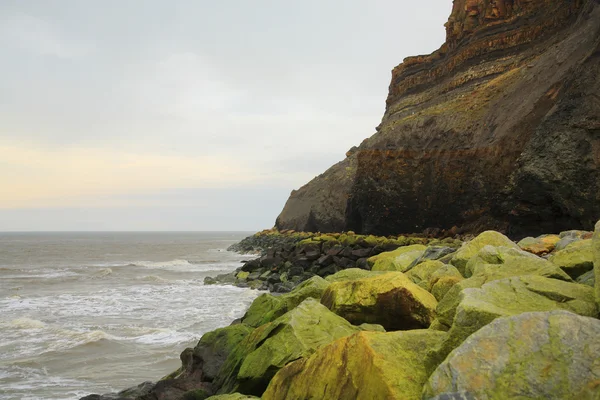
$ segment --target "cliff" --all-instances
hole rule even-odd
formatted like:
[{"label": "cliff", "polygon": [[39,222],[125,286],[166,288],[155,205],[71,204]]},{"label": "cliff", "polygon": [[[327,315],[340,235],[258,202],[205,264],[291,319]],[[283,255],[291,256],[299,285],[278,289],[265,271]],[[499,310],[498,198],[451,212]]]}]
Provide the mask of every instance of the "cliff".
[{"label": "cliff", "polygon": [[455,0],[452,13],[446,25],[447,39],[440,49],[430,55],[407,58],[393,70],[384,116],[374,135],[347,153],[346,158],[292,194],[276,222],[276,228],[325,232],[351,230],[361,233],[382,235],[425,231],[434,234],[477,233],[487,229],[496,229],[514,236],[533,235],[572,228],[591,229],[600,214],[600,45],[600,3],[596,0]]}]

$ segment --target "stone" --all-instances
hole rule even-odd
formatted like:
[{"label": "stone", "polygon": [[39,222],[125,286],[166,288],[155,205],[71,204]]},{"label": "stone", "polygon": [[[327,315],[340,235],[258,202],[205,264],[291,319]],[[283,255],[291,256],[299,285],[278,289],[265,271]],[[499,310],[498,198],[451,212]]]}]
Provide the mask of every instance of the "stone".
[{"label": "stone", "polygon": [[407,277],[416,284],[430,292],[433,285],[430,281],[431,276],[438,270],[445,267],[446,265],[438,261],[434,260],[429,260],[416,265],[409,271],[406,274]]},{"label": "stone", "polygon": [[331,283],[341,281],[361,279],[362,278],[376,276],[386,273],[385,271],[369,271],[357,268],[349,268],[340,271],[332,275],[327,276],[325,279],[326,281]]},{"label": "stone", "polygon": [[371,271],[396,271],[405,272],[409,270],[409,266],[417,259],[422,256],[426,249],[424,245],[417,244],[415,245],[403,246],[393,251],[381,253],[368,259],[369,264],[372,265]]},{"label": "stone", "polygon": [[554,253],[549,257],[549,261],[561,268],[574,279],[587,272],[593,270],[593,254],[592,239],[575,241],[564,248]]},{"label": "stone", "polygon": [[260,398],[258,397],[237,393],[233,393],[231,394],[225,394],[212,396],[207,398],[206,400],[249,400],[253,399],[260,400]]},{"label": "stone", "polygon": [[600,222],[599,220],[595,227],[595,232],[593,238],[594,268],[595,276],[595,295],[598,306],[600,309]]},{"label": "stone", "polygon": [[541,256],[552,252],[555,248],[557,243],[561,240],[560,236],[556,235],[542,235],[535,238],[529,237],[523,239],[517,243],[519,247],[523,250],[536,255]]},{"label": "stone", "polygon": [[455,266],[463,276],[467,277],[465,270],[468,261],[477,254],[480,250],[486,246],[502,247],[519,249],[518,245],[502,234],[494,231],[487,231],[482,233],[472,240],[463,244],[454,255],[450,263]]},{"label": "stone", "polygon": [[381,324],[387,331],[427,328],[435,317],[435,310],[437,303],[434,296],[415,284],[402,273],[398,272],[391,272],[381,275],[354,280],[334,282],[326,289],[321,298],[321,303],[337,314],[354,324],[369,323]]},{"label": "stone", "polygon": [[551,399],[591,399],[600,397],[600,321],[594,318],[582,317],[566,311],[550,311],[546,312],[528,312],[495,320],[472,335],[459,347],[434,371],[424,388],[423,398],[429,398],[447,392],[465,392],[477,399],[505,399],[522,398]]},{"label": "stone", "polygon": [[294,308],[308,298],[320,299],[325,289],[329,286],[329,282],[318,276],[314,276],[300,284],[289,293],[286,293],[279,296],[275,296],[266,293],[259,296],[252,303],[242,319],[243,324],[253,327],[258,327],[274,320],[278,318]]},{"label": "stone", "polygon": [[411,269],[415,266],[419,264],[428,260],[439,260],[452,254],[456,251],[456,248],[443,246],[429,246],[425,251],[422,256],[415,260],[413,262],[409,268]]},{"label": "stone", "polygon": [[485,284],[479,288],[470,288],[462,290],[459,296],[459,303],[447,337],[441,347],[436,352],[442,359],[452,350],[457,347],[469,336],[498,317],[514,315],[525,312],[538,311],[567,310],[583,316],[596,317],[598,310],[594,302],[592,289],[583,285],[533,275],[496,280]]},{"label": "stone", "polygon": [[233,392],[261,396],[269,382],[276,372],[290,362],[308,356],[321,347],[328,344],[337,339],[356,333],[359,329],[353,326],[347,321],[333,313],[314,299],[308,298],[295,308],[272,322],[261,326],[256,329],[243,340],[228,357],[215,380],[214,385],[219,388],[216,394],[224,394]]},{"label": "stone", "polygon": [[576,279],[576,282],[582,284],[592,287],[592,288],[595,287],[595,271],[592,270],[585,273],[580,276]]},{"label": "stone", "polygon": [[374,332],[361,332],[338,340],[318,350],[309,357],[294,362],[279,371],[274,377],[263,396],[263,400],[308,399],[353,399],[362,400],[385,399],[420,400],[422,389],[434,367],[423,362],[427,349],[436,345],[443,338],[444,333],[427,330],[414,330],[412,331],[384,333]]},{"label": "stone", "polygon": [[464,272],[466,277],[486,275],[484,276],[491,276],[498,272],[514,271],[513,275],[523,275],[528,274],[546,276],[567,281],[572,280],[562,269],[549,261],[535,255],[519,249],[503,247],[483,246],[469,261],[465,267]]}]

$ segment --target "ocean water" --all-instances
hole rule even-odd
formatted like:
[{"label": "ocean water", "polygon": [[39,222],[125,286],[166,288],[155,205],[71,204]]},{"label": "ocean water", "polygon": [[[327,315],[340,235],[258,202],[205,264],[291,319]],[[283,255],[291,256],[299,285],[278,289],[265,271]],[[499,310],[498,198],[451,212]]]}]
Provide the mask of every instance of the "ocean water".
[{"label": "ocean water", "polygon": [[247,256],[226,252],[226,248],[249,234],[243,232],[193,233],[0,233],[0,399],[75,399],[91,393],[105,393],[136,385],[146,380],[156,380],[180,367],[179,354],[187,347],[194,346],[203,333],[227,325],[240,316],[259,293],[251,290],[224,286],[203,286],[204,277],[234,270]]}]

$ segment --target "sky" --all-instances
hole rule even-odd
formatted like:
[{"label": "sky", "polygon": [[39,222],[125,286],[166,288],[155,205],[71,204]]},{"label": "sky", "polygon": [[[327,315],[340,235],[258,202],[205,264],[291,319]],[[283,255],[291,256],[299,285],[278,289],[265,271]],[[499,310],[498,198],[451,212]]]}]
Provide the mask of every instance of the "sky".
[{"label": "sky", "polygon": [[0,9],[0,231],[159,230],[232,230],[253,231],[272,227],[290,193],[344,158],[347,150],[373,134],[383,115],[392,69],[408,56],[431,53],[444,42],[444,25],[453,4],[450,0],[405,1],[371,0],[253,0],[103,0],[1,0]]}]

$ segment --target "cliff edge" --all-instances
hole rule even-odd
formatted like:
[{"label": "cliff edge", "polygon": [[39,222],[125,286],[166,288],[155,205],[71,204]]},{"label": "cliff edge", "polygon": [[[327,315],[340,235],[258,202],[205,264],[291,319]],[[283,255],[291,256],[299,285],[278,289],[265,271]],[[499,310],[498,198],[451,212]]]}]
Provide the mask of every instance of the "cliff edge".
[{"label": "cliff edge", "polygon": [[447,37],[440,49],[429,55],[408,58],[393,70],[384,116],[374,135],[347,153],[346,158],[292,194],[276,222],[276,228],[325,232],[351,230],[361,233],[383,235],[414,232],[445,233],[477,233],[487,229],[496,229],[514,236],[536,235],[545,232],[556,232],[570,228],[591,229],[600,214],[600,47],[600,3],[596,0],[455,0],[452,13],[446,25]]}]

